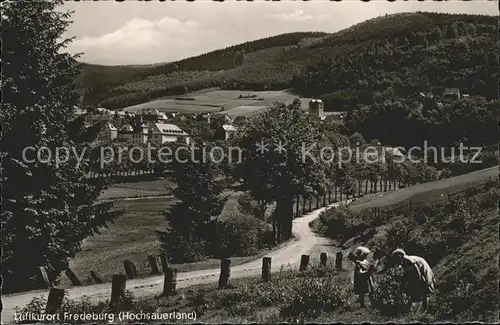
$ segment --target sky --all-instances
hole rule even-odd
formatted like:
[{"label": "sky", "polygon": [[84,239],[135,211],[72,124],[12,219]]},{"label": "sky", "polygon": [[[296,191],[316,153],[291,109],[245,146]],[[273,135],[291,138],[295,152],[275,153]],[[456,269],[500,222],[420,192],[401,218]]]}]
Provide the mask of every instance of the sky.
[{"label": "sky", "polygon": [[314,0],[306,2],[287,0],[273,2],[256,0],[252,2],[229,0],[221,3],[208,0],[151,2],[127,0],[123,2],[105,1],[85,1],[64,3],[59,10],[73,11],[71,24],[65,36],[76,38],[67,49],[72,53],[84,53],[79,60],[89,63],[111,65],[134,64],[149,64],[174,61],[252,40],[290,32],[307,31],[335,32],[371,18],[401,12],[427,11],[438,12],[498,15],[498,3],[494,1],[477,0],[467,1],[404,1],[389,2],[382,0],[367,2],[356,0],[345,0],[341,2]]}]

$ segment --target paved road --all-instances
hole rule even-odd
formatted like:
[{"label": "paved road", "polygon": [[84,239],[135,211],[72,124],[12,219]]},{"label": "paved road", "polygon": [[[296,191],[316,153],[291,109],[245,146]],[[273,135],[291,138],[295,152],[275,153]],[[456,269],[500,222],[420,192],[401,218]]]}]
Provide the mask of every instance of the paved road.
[{"label": "paved road", "polygon": [[[266,255],[272,258],[272,267],[273,271],[279,270],[282,266],[287,267],[297,268],[299,264],[301,255],[306,254],[316,246],[324,244],[327,239],[316,235],[309,229],[309,224],[312,220],[316,219],[325,208],[321,208],[301,217],[294,219],[292,228],[295,235],[295,239],[285,246]],[[42,296],[47,297],[47,291],[32,291],[18,294],[6,295],[2,297],[3,304],[2,319],[3,324],[9,324],[13,319],[16,306],[23,307],[27,305],[33,298]],[[177,281],[177,288],[182,288],[194,285],[217,282],[220,270],[218,269],[211,269],[207,270],[193,271],[178,274]],[[127,290],[133,292],[136,297],[161,293],[163,286],[163,275],[146,278],[127,281]],[[78,299],[86,296],[96,301],[109,299],[111,287],[110,283],[101,284],[71,288],[67,290],[69,299]],[[232,267],[231,272],[231,278],[241,278],[260,274],[262,260],[259,259]]]}]

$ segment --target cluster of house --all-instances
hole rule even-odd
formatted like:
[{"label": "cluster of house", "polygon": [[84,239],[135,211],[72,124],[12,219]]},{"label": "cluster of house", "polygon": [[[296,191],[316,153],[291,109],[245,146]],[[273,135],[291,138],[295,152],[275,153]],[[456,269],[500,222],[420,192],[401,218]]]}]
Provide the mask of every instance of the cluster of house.
[{"label": "cluster of house", "polygon": [[165,113],[159,112],[156,110],[147,110],[139,114],[129,115],[132,119],[133,123],[125,123],[119,128],[115,127],[109,120],[104,127],[104,135],[107,141],[119,140],[135,146],[150,143],[157,146],[172,142],[181,142],[186,144],[190,144],[190,136],[184,131],[174,124],[167,123],[168,118]]},{"label": "cluster of house", "polygon": [[[190,118],[200,121],[206,121],[209,126],[212,118],[209,113],[194,114],[190,116],[182,115],[178,113],[168,113],[160,112],[155,109],[146,109],[140,112],[135,113],[119,111],[111,111],[104,109],[97,109],[96,114],[101,118],[101,122],[103,126],[95,145],[116,141],[124,142],[132,146],[138,146],[150,143],[155,146],[160,146],[166,143],[180,142],[189,145],[192,139],[192,135],[196,135],[199,130],[193,129],[187,132],[168,120],[177,121],[184,121]],[[218,115],[214,118],[221,120],[220,126],[215,131],[215,138],[219,140],[227,140],[239,130],[233,123],[237,122],[241,123],[246,121],[246,118],[232,118],[227,115]],[[112,117],[119,117],[121,126],[117,127],[114,125]],[[76,113],[83,116],[88,113],[81,110]]]}]

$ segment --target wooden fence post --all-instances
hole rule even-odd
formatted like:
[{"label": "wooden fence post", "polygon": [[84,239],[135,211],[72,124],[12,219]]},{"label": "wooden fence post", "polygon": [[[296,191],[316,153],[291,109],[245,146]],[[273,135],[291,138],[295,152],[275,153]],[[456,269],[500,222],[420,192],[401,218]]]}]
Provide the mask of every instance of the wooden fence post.
[{"label": "wooden fence post", "polygon": [[148,259],[151,269],[151,275],[155,275],[160,274],[158,259],[158,257],[154,255],[150,255],[149,254]]},{"label": "wooden fence post", "polygon": [[327,253],[326,252],[322,252],[320,255],[320,265],[319,274],[320,276],[324,276],[326,273],[327,255]]},{"label": "wooden fence post", "polygon": [[129,260],[124,260],[126,261],[123,261],[124,268],[126,273],[127,279],[134,279],[136,276],[137,278],[137,271],[135,266],[133,262]]},{"label": "wooden fence post", "polygon": [[335,266],[336,269],[338,270],[342,270],[342,268],[343,256],[341,251],[340,251],[336,253]]},{"label": "wooden fence post", "polygon": [[221,268],[219,280],[219,289],[227,287],[229,283],[230,273],[231,260],[226,258],[221,260]]},{"label": "wooden fence post", "polygon": [[310,256],[305,254],[301,256],[300,264],[299,269],[300,272],[307,270],[308,264],[309,264]]},{"label": "wooden fence post", "polygon": [[177,272],[177,269],[172,268],[168,267],[164,273],[165,274],[164,281],[163,293],[161,294],[164,296],[172,295],[176,293]]},{"label": "wooden fence post", "polygon": [[326,267],[327,261],[327,254],[328,253],[324,252],[320,254],[320,262],[323,267]]},{"label": "wooden fence post", "polygon": [[40,288],[41,289],[49,289],[52,285],[51,281],[50,281],[46,270],[45,267],[41,266],[43,267],[38,267],[38,285]]},{"label": "wooden fence post", "polygon": [[103,282],[102,278],[99,274],[94,271],[91,271],[90,274],[92,279],[98,284],[102,284]]},{"label": "wooden fence post", "polygon": [[262,279],[264,282],[268,282],[270,280],[271,276],[271,257],[263,257],[262,264]]},{"label": "wooden fence post", "polygon": [[125,292],[127,276],[124,274],[114,274],[112,278],[111,300],[111,305],[113,305],[117,303],[125,296]]},{"label": "wooden fence post", "polygon": [[65,270],[65,273],[67,277],[68,277],[74,286],[78,286],[82,285],[81,281],[78,278],[74,272],[69,268]]},{"label": "wooden fence post", "polygon": [[46,314],[54,314],[61,308],[63,301],[64,296],[65,294],[65,290],[63,289],[55,288],[51,288],[48,297],[46,306],[45,311]]}]

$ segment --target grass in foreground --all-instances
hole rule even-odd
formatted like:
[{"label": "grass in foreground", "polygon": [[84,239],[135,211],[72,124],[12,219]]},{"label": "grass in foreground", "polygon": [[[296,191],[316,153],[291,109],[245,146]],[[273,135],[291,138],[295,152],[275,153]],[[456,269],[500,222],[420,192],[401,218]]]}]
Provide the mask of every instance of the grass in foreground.
[{"label": "grass in foreground", "polygon": [[[85,311],[89,313],[117,313],[124,311],[147,314],[176,312],[196,315],[196,319],[173,320],[177,323],[191,323],[195,321],[206,323],[255,323],[274,324],[284,322],[294,323],[339,321],[349,323],[360,323],[366,321],[383,322],[392,321],[401,322],[421,319],[422,315],[412,314],[390,318],[381,315],[374,308],[360,308],[353,293],[350,278],[352,270],[336,271],[330,263],[324,268],[312,262],[309,269],[302,273],[286,268],[272,274],[269,282],[265,282],[259,277],[232,280],[228,288],[218,289],[216,284],[199,285],[179,290],[176,295],[166,297],[152,296],[137,300],[129,293],[118,306],[110,308],[109,301],[95,304],[88,299],[81,301],[65,301],[61,313],[69,311],[75,313]],[[44,299],[37,299],[20,312],[32,312],[37,313],[43,310]],[[134,323],[132,321],[118,322],[114,324]],[[163,321],[173,321],[169,319]],[[322,270],[323,274],[318,273]]]}]

